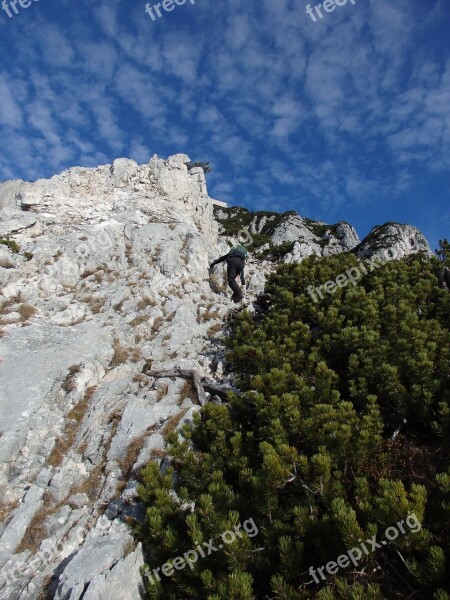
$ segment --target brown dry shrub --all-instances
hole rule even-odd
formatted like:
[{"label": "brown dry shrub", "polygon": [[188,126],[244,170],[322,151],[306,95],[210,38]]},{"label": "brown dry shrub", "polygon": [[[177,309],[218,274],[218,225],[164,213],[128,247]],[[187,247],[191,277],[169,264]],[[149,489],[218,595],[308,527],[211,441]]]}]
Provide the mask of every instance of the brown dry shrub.
[{"label": "brown dry shrub", "polygon": [[96,269],[88,269],[82,273],[81,278],[84,279],[93,275],[96,273]]},{"label": "brown dry shrub", "polygon": [[154,459],[163,459],[167,457],[167,451],[165,450],[159,449],[155,449],[151,451],[151,458]]},{"label": "brown dry shrub", "polygon": [[7,269],[10,269],[15,268],[15,264],[10,260],[6,258],[7,259],[0,259],[0,267]]},{"label": "brown dry shrub", "polygon": [[180,392],[179,402],[180,406],[186,398],[190,398],[194,403],[197,396],[197,394],[191,379],[186,379],[184,384],[183,387]]},{"label": "brown dry shrub", "polygon": [[30,305],[25,304],[21,304],[18,312],[20,313],[22,322],[26,322],[38,312],[36,308]]},{"label": "brown dry shrub", "polygon": [[142,373],[146,374],[147,372],[151,371],[153,365],[153,361],[151,360],[147,360],[144,365],[142,369]]},{"label": "brown dry shrub", "polygon": [[21,301],[21,295],[20,293],[3,302],[1,309],[2,314],[5,314],[12,311],[15,305],[20,303]]},{"label": "brown dry shrub", "polygon": [[141,352],[138,348],[126,347],[121,345],[120,341],[116,338],[113,345],[114,351],[114,355],[111,361],[110,366],[112,368],[116,367],[124,363],[129,359],[135,363],[140,361],[142,356]]},{"label": "brown dry shrub", "polygon": [[211,320],[219,318],[220,314],[220,313],[217,309],[212,311],[210,306],[203,314],[199,315],[198,314],[197,321],[199,323],[204,323]]},{"label": "brown dry shrub", "polygon": [[140,361],[142,357],[142,355],[141,351],[137,348],[136,347],[133,351],[132,350],[131,359],[133,363],[136,363]]},{"label": "brown dry shrub", "polygon": [[167,420],[161,432],[162,436],[166,437],[175,430],[189,409],[187,408],[177,414],[171,417]]},{"label": "brown dry shrub", "polygon": [[227,291],[227,284],[226,279],[225,281],[223,277],[221,278],[212,272],[210,275],[209,281],[211,290],[216,293],[222,293]]},{"label": "brown dry shrub", "polygon": [[130,326],[135,327],[145,322],[146,322],[151,318],[147,315],[141,315],[136,317],[131,321],[129,323]]},{"label": "brown dry shrub", "polygon": [[64,458],[75,442],[80,425],[88,409],[90,401],[97,387],[93,386],[87,389],[81,401],[70,410],[66,418],[64,430],[60,437],[57,440],[48,459],[48,464],[56,468],[62,463]]},{"label": "brown dry shrub", "polygon": [[127,448],[126,454],[122,459],[117,462],[121,470],[122,478],[126,484],[132,469],[137,460],[145,441],[148,436],[148,432],[146,432],[140,436],[136,438],[131,442]]},{"label": "brown dry shrub", "polygon": [[211,326],[208,330],[207,335],[211,337],[216,334],[220,332],[223,328],[222,324],[218,324]]},{"label": "brown dry shrub", "polygon": [[72,494],[81,494],[83,493],[87,495],[91,501],[95,501],[98,497],[101,487],[103,484],[103,463],[101,462],[90,472],[86,480],[78,486],[74,488]]},{"label": "brown dry shrub", "polygon": [[140,300],[139,301],[137,305],[137,309],[140,311],[143,310],[149,306],[156,307],[157,303],[154,299],[148,296],[146,296]]},{"label": "brown dry shrub", "polygon": [[0,523],[4,523],[13,510],[18,507],[19,501],[15,500],[17,501],[7,503],[3,502],[4,501],[0,502]]},{"label": "brown dry shrub", "polygon": [[129,347],[122,346],[120,340],[116,338],[114,341],[113,350],[114,348],[114,355],[111,361],[110,366],[114,368],[124,363],[128,360],[131,350]]},{"label": "brown dry shrub", "polygon": [[68,394],[76,389],[76,375],[80,372],[81,368],[80,365],[72,365],[69,369],[69,373],[63,383],[62,387]]},{"label": "brown dry shrub", "polygon": [[126,300],[125,298],[118,303],[112,306],[116,312],[121,312],[124,304]]},{"label": "brown dry shrub", "polygon": [[127,448],[126,454],[122,459],[117,462],[121,470],[121,482],[119,485],[119,493],[123,490],[130,478],[133,467],[136,463],[140,453],[144,445],[145,441],[150,435],[158,430],[159,425],[155,425],[148,427],[146,431],[132,441]]},{"label": "brown dry shrub", "polygon": [[24,551],[28,550],[33,554],[37,552],[42,542],[48,535],[45,526],[45,522],[47,518],[58,510],[59,506],[50,505],[50,499],[46,496],[44,496],[44,502],[42,507],[33,518],[28,527],[23,538],[15,552],[19,554]]},{"label": "brown dry shrub", "polygon": [[98,298],[91,303],[91,310],[93,314],[97,314],[100,312],[104,305],[106,301],[104,298]]},{"label": "brown dry shrub", "polygon": [[157,317],[152,325],[151,334],[154,335],[158,332],[164,322],[164,319],[161,317]]}]

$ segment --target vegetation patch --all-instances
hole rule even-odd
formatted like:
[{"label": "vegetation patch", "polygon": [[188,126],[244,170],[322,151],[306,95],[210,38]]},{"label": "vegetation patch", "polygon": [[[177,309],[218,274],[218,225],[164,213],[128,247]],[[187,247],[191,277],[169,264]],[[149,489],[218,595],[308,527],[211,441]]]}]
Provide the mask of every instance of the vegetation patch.
[{"label": "vegetation patch", "polygon": [[29,525],[21,542],[16,550],[16,554],[19,554],[27,550],[34,554],[38,551],[41,543],[48,535],[45,525],[47,518],[56,512],[60,506],[51,505],[51,500],[46,494],[44,497],[44,503],[41,509],[36,514]]},{"label": "vegetation patch", "polygon": [[[183,427],[184,440],[172,431],[167,438],[172,467],[163,474],[154,462],[142,472],[141,496],[146,508],[146,521],[138,531],[151,570],[251,518],[259,529],[256,537],[246,536],[226,548],[200,559],[193,569],[175,570],[172,576],[148,585],[149,597],[166,599],[259,600],[352,600],[413,599],[448,600],[450,552],[450,292],[439,287],[440,262],[419,257],[387,263],[362,278],[358,285],[339,288],[316,304],[308,295],[306,286],[323,284],[358,264],[355,256],[350,254],[323,258],[310,257],[298,265],[283,265],[269,279],[266,290],[272,307],[257,322],[245,311],[235,320],[227,357],[237,375],[242,396],[230,394],[225,404],[206,403],[192,425]],[[331,563],[364,540],[383,539],[385,532],[413,513],[420,525],[371,552],[363,552],[358,564],[339,568],[316,583],[309,570]]]},{"label": "vegetation patch", "polygon": [[97,387],[93,386],[87,389],[81,401],[72,408],[66,417],[64,430],[60,437],[57,439],[47,462],[51,466],[55,468],[60,466],[70,450],[73,446],[76,440],[80,425],[89,407],[90,401]]},{"label": "vegetation patch", "polygon": [[18,243],[13,240],[7,237],[8,238],[0,238],[0,245],[5,245],[12,252],[16,254],[20,253],[20,247]]},{"label": "vegetation patch", "polygon": [[259,258],[264,259],[280,262],[285,256],[293,251],[296,242],[290,241],[286,241],[281,244],[277,245],[270,243],[270,246],[259,254]]},{"label": "vegetation patch", "polygon": [[76,376],[81,370],[80,365],[73,365],[69,368],[69,372],[64,382],[63,383],[62,387],[68,394],[76,389]]},{"label": "vegetation patch", "polygon": [[122,346],[120,340],[116,338],[113,345],[114,354],[109,367],[114,368],[130,360],[133,362],[138,362],[141,358],[141,354],[140,350],[136,347]]},{"label": "vegetation patch", "polygon": [[21,304],[18,311],[21,317],[21,322],[26,322],[31,318],[38,312],[36,308],[33,306],[25,304]]},{"label": "vegetation patch", "polygon": [[15,500],[17,501],[11,502],[7,502],[1,501],[0,504],[0,522],[4,524],[9,516],[12,512],[12,511],[16,509],[19,504],[19,501]]},{"label": "vegetation patch", "polygon": [[164,319],[161,317],[157,317],[154,321],[153,326],[152,324],[151,334],[154,335],[160,330],[164,322]]},{"label": "vegetation patch", "polygon": [[129,322],[129,325],[133,327],[136,327],[146,322],[150,319],[149,315],[140,315],[136,317]]},{"label": "vegetation patch", "polygon": [[161,436],[166,437],[174,431],[178,426],[182,419],[188,411],[190,409],[186,408],[179,413],[171,417],[169,417],[161,431]]},{"label": "vegetation patch", "polygon": [[144,298],[140,299],[137,305],[137,308],[139,311],[144,310],[149,306],[153,307],[157,306],[157,302],[152,298],[149,296],[145,296]]}]

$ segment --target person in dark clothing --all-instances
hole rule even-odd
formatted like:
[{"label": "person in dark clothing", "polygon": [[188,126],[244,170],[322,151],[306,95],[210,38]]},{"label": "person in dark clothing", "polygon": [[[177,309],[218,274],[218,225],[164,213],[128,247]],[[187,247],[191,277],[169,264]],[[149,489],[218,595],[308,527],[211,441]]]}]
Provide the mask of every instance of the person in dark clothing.
[{"label": "person in dark clothing", "polygon": [[210,264],[210,269],[213,269],[215,265],[227,261],[227,278],[228,284],[233,292],[232,300],[238,303],[244,296],[243,292],[236,281],[237,277],[240,277],[241,284],[245,287],[245,275],[244,277],[245,260],[247,255],[247,251],[243,246],[240,245],[233,247],[229,253],[217,259]]}]

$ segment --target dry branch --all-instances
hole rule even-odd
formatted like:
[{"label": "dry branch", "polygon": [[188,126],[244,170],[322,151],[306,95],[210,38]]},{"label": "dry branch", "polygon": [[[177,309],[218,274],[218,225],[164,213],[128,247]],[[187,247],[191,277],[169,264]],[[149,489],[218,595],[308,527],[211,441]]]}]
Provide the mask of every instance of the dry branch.
[{"label": "dry branch", "polygon": [[230,391],[240,396],[240,391],[236,388],[228,384],[218,384],[205,379],[201,379],[196,370],[176,369],[172,370],[152,371],[146,371],[147,376],[158,378],[170,378],[174,377],[185,378],[190,378],[197,393],[199,403],[202,407],[207,401],[205,389],[220,396],[226,396]]}]

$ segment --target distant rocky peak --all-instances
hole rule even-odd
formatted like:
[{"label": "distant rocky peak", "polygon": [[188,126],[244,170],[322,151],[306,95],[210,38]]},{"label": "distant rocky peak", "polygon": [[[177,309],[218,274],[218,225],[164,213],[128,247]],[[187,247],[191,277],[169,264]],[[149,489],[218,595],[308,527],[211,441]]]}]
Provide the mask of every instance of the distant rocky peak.
[{"label": "distant rocky peak", "polygon": [[410,225],[390,222],[383,225],[374,227],[366,238],[361,242],[356,251],[358,256],[363,257],[371,257],[383,259],[400,259],[413,254],[422,253],[428,256],[432,256],[433,254],[428,242],[425,237],[419,229]]},{"label": "distant rocky peak", "polygon": [[305,218],[294,211],[283,213],[264,211],[251,212],[247,209],[238,207],[231,207],[227,209],[214,209],[215,217],[219,224],[219,234],[224,237],[236,235],[240,230],[247,229],[252,235],[254,239],[253,249],[259,249],[264,250],[271,246],[292,245],[285,257],[286,262],[299,262],[311,254],[322,255],[330,255],[352,250],[359,244],[360,240],[354,228],[343,221],[333,225]]},{"label": "distant rocky peak", "polygon": [[424,235],[414,226],[391,223],[374,227],[370,234],[361,241],[354,227],[345,221],[341,221],[335,224],[329,224],[304,217],[293,211],[282,213],[266,211],[251,211],[245,208],[235,206],[228,208],[214,208],[214,214],[219,226],[219,233],[222,238],[232,238],[246,228],[254,238],[253,250],[263,252],[272,246],[285,246],[283,262],[300,262],[310,255],[327,256],[353,251],[360,256],[372,256],[389,259],[402,258],[411,254],[423,252],[427,255],[433,255]]}]

